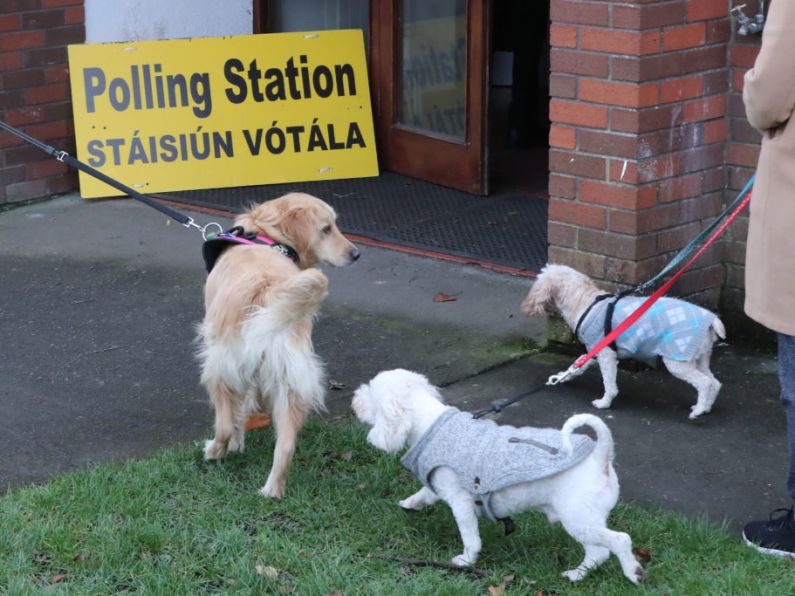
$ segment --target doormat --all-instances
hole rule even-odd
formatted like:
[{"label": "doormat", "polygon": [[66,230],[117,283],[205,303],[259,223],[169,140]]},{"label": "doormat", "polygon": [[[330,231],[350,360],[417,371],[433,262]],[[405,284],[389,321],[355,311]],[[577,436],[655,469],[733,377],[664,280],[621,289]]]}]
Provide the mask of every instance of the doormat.
[{"label": "doormat", "polygon": [[186,204],[238,213],[251,204],[278,197],[289,192],[307,192],[324,200],[337,211],[339,227],[345,232],[388,243],[537,273],[547,262],[547,199],[510,192],[481,197],[396,174],[386,172],[377,177],[342,180],[241,187],[162,194],[156,196]]}]

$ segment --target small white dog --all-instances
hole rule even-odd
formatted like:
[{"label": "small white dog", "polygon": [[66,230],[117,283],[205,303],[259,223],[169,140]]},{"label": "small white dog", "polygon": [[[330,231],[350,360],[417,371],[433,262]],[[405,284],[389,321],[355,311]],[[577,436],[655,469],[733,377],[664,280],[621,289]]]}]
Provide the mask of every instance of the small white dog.
[{"label": "small white dog", "polygon": [[[690,419],[694,419],[702,414],[710,412],[722,385],[710,371],[710,360],[714,341],[727,337],[724,326],[718,317],[707,310],[679,299],[662,297],[616,340],[618,352],[609,345],[596,356],[602,376],[604,388],[604,396],[591,404],[600,409],[609,408],[618,391],[616,382],[618,359],[628,357],[646,361],[659,355],[671,375],[692,385],[698,392],[697,403],[691,407]],[[615,299],[601,290],[585,275],[565,265],[548,265],[542,270],[521,305],[522,312],[527,316],[557,312],[589,350],[605,336],[605,320],[609,314],[608,306]],[[610,324],[611,329],[616,327],[644,301],[644,297],[627,296],[619,300],[615,305]],[[574,374],[582,374],[593,362],[592,358]]]},{"label": "small white dog", "polygon": [[[585,557],[580,565],[562,574],[576,582],[615,553],[625,575],[634,584],[644,579],[644,571],[633,555],[630,535],[606,528],[607,519],[619,497],[619,484],[612,462],[614,453],[612,436],[608,428],[598,417],[588,414],[575,415],[566,422],[561,430],[499,426],[489,420],[474,420],[471,415],[444,404],[437,389],[421,374],[399,369],[382,372],[355,391],[352,406],[358,418],[372,427],[367,438],[372,445],[392,454],[408,444],[410,448],[400,461],[423,482],[424,487],[398,504],[406,510],[419,510],[441,499],[450,506],[459,528],[464,550],[451,561],[458,566],[474,565],[481,549],[477,517],[483,516],[506,522],[506,533],[513,514],[532,509],[543,511],[552,523],[560,521],[567,532],[585,548]],[[596,432],[597,441],[571,431],[586,424]]]}]

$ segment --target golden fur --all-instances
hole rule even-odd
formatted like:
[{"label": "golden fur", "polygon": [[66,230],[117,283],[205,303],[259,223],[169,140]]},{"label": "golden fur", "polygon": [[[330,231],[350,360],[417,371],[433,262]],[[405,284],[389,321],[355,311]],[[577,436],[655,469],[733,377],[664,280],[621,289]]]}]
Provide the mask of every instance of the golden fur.
[{"label": "golden fur", "polygon": [[208,391],[215,410],[215,437],[205,445],[205,459],[217,459],[232,451],[243,451],[246,418],[253,410],[270,413],[277,435],[272,468],[261,495],[276,498],[282,497],[298,433],[309,410],[323,409],[324,389],[322,364],[314,352],[311,335],[314,317],[327,294],[327,279],[323,273],[311,267],[319,263],[335,266],[347,266],[359,258],[359,250],[336,228],[336,214],[330,206],[316,197],[301,193],[292,193],[251,208],[234,221],[246,231],[266,235],[277,242],[291,246],[299,256],[298,264],[270,247],[262,245],[235,245],[223,253],[208,276],[205,288],[205,316],[199,330],[202,383]]}]

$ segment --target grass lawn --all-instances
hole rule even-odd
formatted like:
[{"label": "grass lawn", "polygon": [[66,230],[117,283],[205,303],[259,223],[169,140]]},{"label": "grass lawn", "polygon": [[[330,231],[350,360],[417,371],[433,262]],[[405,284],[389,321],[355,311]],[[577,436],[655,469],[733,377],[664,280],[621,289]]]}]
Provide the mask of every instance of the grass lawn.
[{"label": "grass lawn", "polygon": [[274,436],[270,430],[248,433],[248,452],[217,463],[204,463],[199,445],[167,450],[155,458],[105,466],[64,476],[46,484],[13,491],[0,499],[0,594],[104,594],[122,592],[165,594],[233,593],[358,594],[498,594],[507,576],[506,594],[795,594],[795,570],[790,562],[758,554],[722,529],[668,513],[651,513],[629,505],[618,505],[611,518],[610,527],[630,533],[636,546],[650,551],[647,582],[637,589],[624,578],[615,557],[575,585],[559,575],[582,560],[582,549],[558,526],[550,526],[540,513],[517,515],[517,531],[509,537],[502,536],[501,525],[481,520],[484,547],[476,567],[489,571],[485,577],[444,569],[416,567],[389,558],[400,557],[446,562],[461,551],[456,527],[448,508],[440,503],[424,512],[408,514],[395,503],[419,486],[399,465],[397,457],[383,454],[366,445],[364,428],[350,421],[335,422],[314,418],[302,433],[284,501],[267,500],[256,494],[268,472]]}]

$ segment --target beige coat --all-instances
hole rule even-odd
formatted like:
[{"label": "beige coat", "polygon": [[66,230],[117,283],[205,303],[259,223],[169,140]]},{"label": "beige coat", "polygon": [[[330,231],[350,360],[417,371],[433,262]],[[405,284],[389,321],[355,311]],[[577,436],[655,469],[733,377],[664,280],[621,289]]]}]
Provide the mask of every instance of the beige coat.
[{"label": "beige coat", "polygon": [[795,123],[791,117],[795,108],[795,0],[772,0],[763,36],[761,49],[753,68],[746,73],[743,96],[749,122],[763,134],[756,179],[751,202],[745,273],[745,312],[754,320],[775,331],[795,336]]}]

